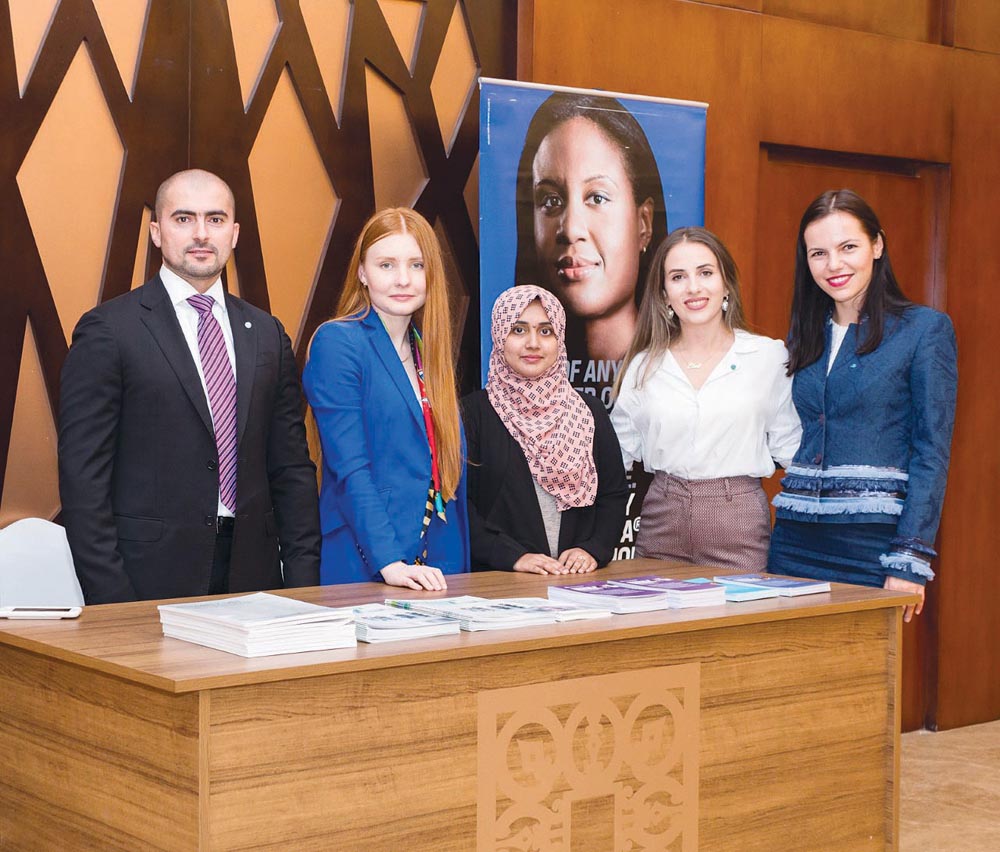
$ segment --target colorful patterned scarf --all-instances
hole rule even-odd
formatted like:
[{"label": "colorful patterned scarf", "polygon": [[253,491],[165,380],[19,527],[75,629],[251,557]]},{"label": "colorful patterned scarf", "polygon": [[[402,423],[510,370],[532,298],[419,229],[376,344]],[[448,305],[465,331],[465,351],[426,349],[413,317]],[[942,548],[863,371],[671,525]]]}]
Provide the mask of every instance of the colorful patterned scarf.
[{"label": "colorful patterned scarf", "polygon": [[421,536],[424,537],[433,514],[437,514],[442,521],[447,521],[444,501],[442,496],[437,447],[431,405],[425,388],[422,352],[423,348],[422,338],[411,323],[408,333],[411,351],[417,376],[421,406],[427,434],[432,466],[432,474],[428,492],[428,497]]},{"label": "colorful patterned scarf", "polygon": [[[522,449],[533,477],[545,491],[554,497],[559,510],[592,505],[597,496],[597,474],[593,457],[594,418],[592,412],[571,385],[567,376],[568,361],[565,344],[566,317],[563,307],[551,292],[533,285],[522,285],[505,290],[496,300],[492,314],[492,349],[486,388],[489,400],[506,428]],[[541,303],[560,343],[556,361],[550,369],[537,378],[526,378],[515,371],[507,362],[503,350],[508,335],[526,307],[537,298]]]}]

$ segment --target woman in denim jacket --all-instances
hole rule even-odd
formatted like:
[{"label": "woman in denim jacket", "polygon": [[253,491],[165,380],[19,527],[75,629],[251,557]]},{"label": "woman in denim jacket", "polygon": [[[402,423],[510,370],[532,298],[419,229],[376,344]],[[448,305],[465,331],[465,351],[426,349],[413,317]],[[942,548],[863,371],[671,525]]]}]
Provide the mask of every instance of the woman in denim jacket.
[{"label": "woman in denim jacket", "polygon": [[952,323],[945,314],[907,301],[894,278],[883,232],[874,211],[856,193],[844,190],[825,192],[808,207],[801,220],[797,246],[795,285],[788,343],[794,402],[803,426],[802,443],[782,482],[783,490],[774,500],[777,517],[769,555],[769,571],[919,593],[920,603],[904,612],[906,621],[922,610],[925,582],[933,577],[931,566],[947,476],[957,385],[957,351]]}]

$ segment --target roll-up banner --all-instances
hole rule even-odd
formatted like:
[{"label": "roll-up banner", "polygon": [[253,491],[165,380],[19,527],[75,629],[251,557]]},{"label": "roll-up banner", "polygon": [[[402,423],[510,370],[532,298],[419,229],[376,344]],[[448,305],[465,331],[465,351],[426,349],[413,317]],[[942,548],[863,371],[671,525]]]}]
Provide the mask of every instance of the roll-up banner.
[{"label": "roll-up banner", "polygon": [[[484,78],[480,80],[480,219],[482,380],[485,384],[491,349],[490,314],[495,297],[510,286],[533,283],[553,291],[566,309],[570,382],[581,392],[598,396],[610,409],[613,383],[633,335],[649,259],[669,230],[685,225],[703,225],[706,103]],[[632,496],[617,559],[631,557],[638,520],[635,511],[648,484],[641,475],[631,484]]]}]

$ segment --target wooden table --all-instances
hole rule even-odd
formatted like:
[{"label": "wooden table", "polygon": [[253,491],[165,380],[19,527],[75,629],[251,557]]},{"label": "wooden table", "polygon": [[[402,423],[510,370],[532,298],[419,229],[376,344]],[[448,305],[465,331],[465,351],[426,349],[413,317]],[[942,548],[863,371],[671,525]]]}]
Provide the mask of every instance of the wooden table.
[{"label": "wooden table", "polygon": [[[897,848],[900,608],[916,599],[900,593],[838,585],[828,594],[621,616],[600,620],[249,660],[163,637],[153,602],[88,607],[77,622],[0,622],[0,850],[380,850],[592,852],[860,850]],[[547,584],[581,581],[487,572],[450,579],[449,595],[544,596]],[[361,584],[296,590],[296,598],[337,606],[379,600],[387,587]],[[697,570],[638,560],[611,565],[597,576],[698,576]]]}]

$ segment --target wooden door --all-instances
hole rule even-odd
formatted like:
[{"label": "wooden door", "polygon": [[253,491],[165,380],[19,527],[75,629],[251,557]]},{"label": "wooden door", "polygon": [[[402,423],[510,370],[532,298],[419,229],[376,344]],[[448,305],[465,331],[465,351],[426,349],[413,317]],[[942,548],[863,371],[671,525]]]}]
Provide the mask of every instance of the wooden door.
[{"label": "wooden door", "polygon": [[[810,202],[827,189],[852,188],[869,202],[880,218],[895,273],[906,295],[914,301],[946,310],[943,251],[948,203],[948,172],[943,166],[890,158],[856,156],[764,145],[761,150],[757,222],[758,246],[756,270],[747,284],[748,312],[755,329],[774,337],[786,337],[791,303],[796,241],[801,215]],[[923,615],[903,628],[903,730],[922,728],[931,721],[936,687],[936,655],[937,603],[936,584],[931,582]],[[772,494],[777,490],[777,477],[767,484]]]}]

